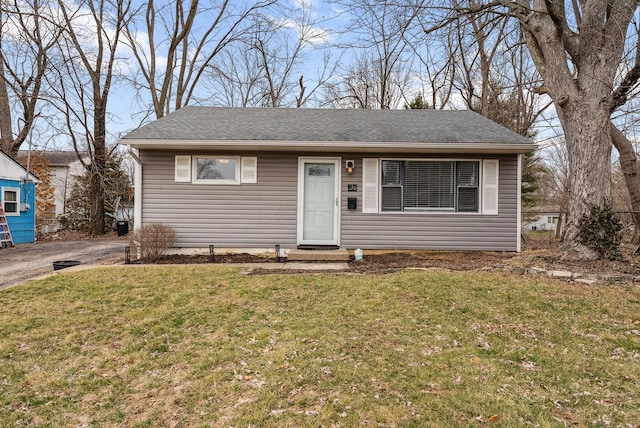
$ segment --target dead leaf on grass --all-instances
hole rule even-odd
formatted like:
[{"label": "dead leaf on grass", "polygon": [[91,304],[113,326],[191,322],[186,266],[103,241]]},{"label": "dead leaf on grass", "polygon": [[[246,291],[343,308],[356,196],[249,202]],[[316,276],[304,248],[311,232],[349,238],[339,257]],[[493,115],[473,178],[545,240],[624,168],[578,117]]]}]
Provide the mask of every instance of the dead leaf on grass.
[{"label": "dead leaf on grass", "polygon": [[273,409],[272,411],[271,409],[270,415],[273,416],[277,417],[280,416],[286,412],[286,409]]},{"label": "dead leaf on grass", "polygon": [[234,408],[236,408],[243,405],[251,403],[255,400],[254,399],[240,396],[237,401],[235,405],[234,403]]}]

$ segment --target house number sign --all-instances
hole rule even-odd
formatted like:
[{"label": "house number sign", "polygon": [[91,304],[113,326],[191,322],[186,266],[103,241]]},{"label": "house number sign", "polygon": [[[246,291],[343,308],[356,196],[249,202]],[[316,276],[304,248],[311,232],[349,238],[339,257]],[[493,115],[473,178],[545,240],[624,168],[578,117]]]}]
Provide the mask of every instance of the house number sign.
[{"label": "house number sign", "polygon": [[350,192],[356,192],[358,188],[358,185],[356,184],[347,184],[347,191]]}]

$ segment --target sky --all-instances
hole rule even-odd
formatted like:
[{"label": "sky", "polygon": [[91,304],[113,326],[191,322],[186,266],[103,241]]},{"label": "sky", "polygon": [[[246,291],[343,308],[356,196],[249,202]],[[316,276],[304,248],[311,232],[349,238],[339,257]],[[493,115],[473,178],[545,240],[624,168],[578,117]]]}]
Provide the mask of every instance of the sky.
[{"label": "sky", "polygon": [[[290,81],[295,85],[302,74],[309,91],[322,66],[322,55],[331,51],[339,59],[342,66],[333,70],[334,79],[344,73],[347,65],[353,62],[354,49],[340,50],[341,54],[331,46],[352,44],[357,34],[340,32],[349,23],[350,15],[339,5],[334,2],[315,0],[280,0],[290,7],[287,15],[270,15],[273,20],[282,24],[288,37],[289,47],[296,41],[300,29],[295,24],[295,19],[303,16],[314,24],[305,28],[304,33],[311,36],[301,56],[302,60],[291,73]],[[148,94],[143,94],[142,101],[131,84],[125,80],[116,80],[112,87],[108,106],[109,114],[108,127],[109,141],[112,145],[122,136],[139,125],[143,119],[140,113],[146,105],[150,105]],[[131,50],[126,43],[121,43],[118,50],[116,67],[119,71],[130,78],[139,69]],[[53,139],[38,138],[37,135],[47,135],[48,129],[35,130],[33,139],[36,149],[54,146],[58,148],[69,148],[68,139],[58,136]],[[213,89],[209,86],[201,86],[201,103],[208,105],[226,105],[222,96],[216,97],[205,96],[212,94],[220,94],[219,88]],[[96,39],[92,34],[91,20],[80,14],[79,25],[87,29],[86,46],[96,46]],[[145,29],[139,26],[135,38],[144,53],[148,54],[150,50]],[[556,133],[551,131],[557,128],[557,123],[550,119],[548,123],[542,122],[538,138],[546,138]],[[208,25],[213,14],[202,13],[197,17],[195,27],[201,29]],[[461,98],[454,95],[450,104],[452,108],[463,108],[464,104]],[[166,43],[159,34],[156,38],[156,44],[161,52]],[[421,89],[416,78],[408,87],[418,93]],[[157,64],[162,67],[168,59],[161,54],[157,56]],[[218,65],[224,68],[230,58],[220,57],[222,61]],[[247,0],[232,0],[230,4],[236,7]],[[144,2],[135,0],[134,7],[144,6]],[[287,47],[281,40],[280,49],[283,54]],[[554,117],[553,110],[546,113],[550,118]],[[46,128],[47,124],[40,120],[39,126]],[[113,36],[113,31],[109,29],[109,34]],[[146,121],[155,117],[150,115]],[[156,0],[157,5],[163,3]],[[298,93],[294,89],[292,94]]]},{"label": "sky", "polygon": [[[309,79],[317,73],[317,68],[322,66],[321,59],[314,55],[314,50],[336,42],[338,37],[336,29],[345,24],[345,18],[338,6],[323,1],[295,0],[287,0],[288,6],[301,15],[305,9],[309,9],[308,18],[315,23],[313,27],[305,27],[305,35],[309,42],[305,50],[304,62],[298,65],[298,73]],[[139,103],[135,102],[136,92],[127,82],[121,82],[116,85],[110,96],[109,109],[112,116],[109,123],[109,129],[115,138],[139,126],[140,120],[136,115],[141,107]],[[138,69],[136,61],[132,59],[132,52],[126,45],[122,44],[119,50],[118,68],[126,73],[131,73]],[[275,17],[287,30],[292,40],[299,34],[299,29],[293,18],[281,17]],[[142,32],[137,35],[137,39],[146,52],[149,52],[147,33]],[[206,16],[201,16],[196,22],[196,27],[202,28],[208,24]],[[166,65],[166,56],[158,56],[158,67]],[[202,103],[214,104],[221,104],[220,101],[210,100]],[[158,47],[163,45],[159,42]]]}]

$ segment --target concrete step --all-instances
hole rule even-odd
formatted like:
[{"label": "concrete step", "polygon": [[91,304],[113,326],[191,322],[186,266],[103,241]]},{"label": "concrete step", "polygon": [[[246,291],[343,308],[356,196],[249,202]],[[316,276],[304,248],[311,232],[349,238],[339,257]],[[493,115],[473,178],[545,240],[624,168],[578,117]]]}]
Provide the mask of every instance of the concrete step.
[{"label": "concrete step", "polygon": [[288,253],[287,260],[290,261],[349,261],[349,252],[345,249],[323,250],[290,249]]}]

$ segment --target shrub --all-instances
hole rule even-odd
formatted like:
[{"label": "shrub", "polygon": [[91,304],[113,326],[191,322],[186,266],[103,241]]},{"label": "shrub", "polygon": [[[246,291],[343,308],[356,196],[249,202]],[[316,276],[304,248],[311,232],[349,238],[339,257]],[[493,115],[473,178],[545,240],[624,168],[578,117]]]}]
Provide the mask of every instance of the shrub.
[{"label": "shrub", "polygon": [[603,206],[593,206],[588,213],[583,215],[579,221],[579,239],[582,244],[595,251],[602,257],[611,260],[620,260],[622,257],[620,250],[621,238],[620,233],[622,229],[621,223],[612,210],[611,202],[605,201]]},{"label": "shrub", "polygon": [[141,260],[148,261],[156,260],[174,246],[176,239],[176,232],[172,227],[159,223],[155,223],[142,226],[131,233],[129,240],[131,253],[134,257],[138,256]]}]

